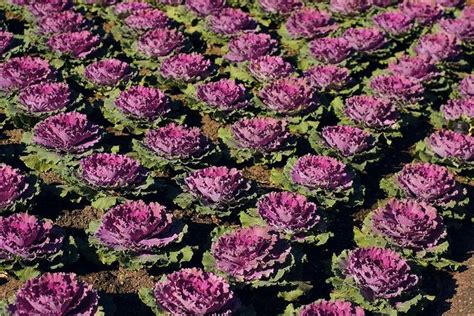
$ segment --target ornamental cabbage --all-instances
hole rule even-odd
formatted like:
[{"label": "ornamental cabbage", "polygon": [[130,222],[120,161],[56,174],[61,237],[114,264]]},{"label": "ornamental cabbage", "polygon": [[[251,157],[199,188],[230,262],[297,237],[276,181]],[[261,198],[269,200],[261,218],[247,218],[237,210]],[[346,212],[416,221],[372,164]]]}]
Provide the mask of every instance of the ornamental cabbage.
[{"label": "ornamental cabbage", "polygon": [[441,20],[439,24],[441,28],[447,33],[455,37],[459,40],[464,41],[470,41],[474,40],[474,21],[469,21],[471,20],[460,18],[455,19],[445,19]]},{"label": "ornamental cabbage", "polygon": [[303,75],[308,81],[311,85],[321,91],[340,90],[349,84],[350,79],[351,81],[349,69],[344,67],[340,67],[333,65],[320,65],[318,66],[314,66],[305,71]]},{"label": "ornamental cabbage", "polygon": [[24,196],[28,189],[29,185],[25,176],[21,174],[19,170],[15,169],[8,165],[4,164],[0,164],[0,211],[6,210],[14,206]]},{"label": "ornamental cabbage", "polygon": [[474,75],[470,75],[466,77],[460,82],[459,89],[460,94],[465,98],[474,98]]},{"label": "ornamental cabbage", "polygon": [[239,307],[239,302],[227,281],[225,279],[210,272],[206,272],[197,268],[184,269],[165,275],[155,286],[153,290],[153,297],[159,310],[175,315],[206,315],[210,314],[229,315],[236,311]]},{"label": "ornamental cabbage", "polygon": [[433,22],[441,16],[443,12],[440,7],[429,2],[405,0],[399,7],[402,12],[412,19],[421,24],[428,24]]},{"label": "ornamental cabbage", "polygon": [[69,10],[66,11],[58,12],[46,15],[38,22],[38,26],[40,33],[47,35],[62,33],[73,32],[79,31],[85,26],[86,20],[82,14]]},{"label": "ornamental cabbage", "polygon": [[92,288],[89,284],[79,280],[74,273],[45,273],[39,277],[28,280],[17,292],[15,302],[9,306],[9,312],[13,315],[78,315],[91,316],[95,315],[99,308],[98,302],[99,298],[97,291]]},{"label": "ornamental cabbage", "polygon": [[424,87],[418,80],[411,78],[399,75],[379,75],[370,79],[370,87],[375,95],[392,100],[396,101],[412,103],[416,102],[422,99],[424,91]]},{"label": "ornamental cabbage", "polygon": [[66,113],[62,113],[49,117],[35,125],[33,132],[33,142],[50,150],[66,153],[82,153],[92,148],[101,138],[99,131],[99,127],[88,120],[86,115],[76,112],[70,112]]},{"label": "ornamental cabbage", "polygon": [[198,81],[208,77],[211,73],[211,63],[205,56],[198,53],[192,53],[186,54],[182,53],[164,60],[160,68],[161,74],[164,78],[174,80],[187,82]]},{"label": "ornamental cabbage", "polygon": [[150,9],[152,8],[150,4],[146,2],[136,1],[131,1],[127,2],[122,2],[115,5],[113,11],[114,9],[114,14],[118,15],[120,17],[125,17],[137,11],[141,10]]},{"label": "ornamental cabbage", "polygon": [[370,0],[330,0],[330,7],[329,5],[330,10],[336,13],[343,15],[351,16],[359,14],[367,10],[370,6]]},{"label": "ornamental cabbage", "polygon": [[126,25],[133,30],[141,32],[151,30],[157,28],[166,28],[170,23],[170,21],[166,14],[161,11],[157,9],[145,9],[139,10],[133,12],[128,16],[124,20]]},{"label": "ornamental cabbage", "polygon": [[85,67],[84,74],[85,78],[91,82],[97,85],[102,86],[113,86],[119,83],[120,80],[126,81],[131,75],[131,68],[128,63],[119,60],[114,58],[108,59],[103,59],[96,62],[92,63]]},{"label": "ornamental cabbage", "polygon": [[351,156],[365,152],[374,146],[375,141],[371,134],[357,127],[338,125],[340,126],[328,126],[323,128],[321,135],[328,146],[338,151],[343,156]]},{"label": "ornamental cabbage", "polygon": [[295,71],[292,65],[279,56],[274,56],[266,55],[257,58],[250,61],[247,67],[248,70],[251,75],[258,80],[264,82],[269,81],[273,81],[288,76]]},{"label": "ornamental cabbage", "polygon": [[186,7],[195,13],[201,16],[212,15],[218,15],[220,11],[224,8],[225,4],[225,0],[186,0],[185,3],[186,3]]},{"label": "ornamental cabbage", "polygon": [[71,92],[68,85],[65,83],[50,83],[46,82],[44,83],[39,83],[28,87],[21,91],[18,96],[19,105],[27,112],[33,114],[39,114],[64,110],[71,104]]},{"label": "ornamental cabbage", "polygon": [[299,316],[322,316],[326,315],[355,316],[366,316],[364,311],[360,306],[355,306],[349,302],[339,300],[331,301],[323,300],[319,300],[315,302],[304,306],[299,310]]},{"label": "ornamental cabbage", "polygon": [[232,8],[223,8],[218,14],[214,15],[209,15],[206,19],[207,23],[212,31],[218,34],[226,36],[231,36],[243,31],[249,31],[254,30],[257,26],[256,22],[249,14],[245,12],[240,9]]},{"label": "ornamental cabbage", "polygon": [[0,91],[9,92],[21,89],[38,82],[44,81],[53,77],[53,72],[47,60],[38,57],[24,56],[22,57],[14,57],[0,64]]},{"label": "ornamental cabbage", "polygon": [[256,150],[262,152],[268,152],[278,150],[284,146],[290,136],[289,132],[284,121],[278,120],[273,118],[259,117],[254,118],[244,118],[238,121],[231,126],[231,130],[232,136],[237,146],[243,148]]},{"label": "ornamental cabbage", "polygon": [[309,44],[309,50],[311,55],[316,59],[324,63],[335,64],[339,63],[347,59],[351,55],[352,49],[351,44],[346,39],[342,38],[322,38],[313,40]]},{"label": "ornamental cabbage", "polygon": [[292,115],[303,112],[306,112],[317,106],[318,102],[316,98],[315,93],[305,79],[301,78],[287,77],[275,81],[267,85],[260,90],[259,96],[265,108],[283,115]]},{"label": "ornamental cabbage", "polygon": [[412,163],[404,166],[400,172],[396,175],[396,179],[405,196],[415,198],[428,203],[439,205],[443,205],[459,198],[461,192],[456,182],[454,175],[449,172],[447,168],[433,164],[427,163]]},{"label": "ornamental cabbage", "polygon": [[357,124],[371,128],[378,129],[388,128],[399,122],[400,115],[397,109],[393,103],[387,100],[365,95],[356,95],[345,100],[344,110],[344,114]]},{"label": "ornamental cabbage", "polygon": [[403,34],[409,32],[413,27],[413,19],[401,12],[397,11],[389,11],[385,12],[382,12],[372,18],[376,26],[380,28],[384,31],[390,34],[395,36]]},{"label": "ornamental cabbage", "polygon": [[142,184],[145,179],[145,171],[138,161],[124,155],[104,153],[99,153],[97,154],[93,154],[80,160],[79,177],[90,185],[96,187],[121,189]]},{"label": "ornamental cabbage", "polygon": [[392,74],[417,79],[421,81],[427,81],[432,79],[438,75],[437,70],[435,66],[432,61],[423,56],[407,56],[405,55],[398,58],[394,61],[389,64],[388,68]]},{"label": "ornamental cabbage", "polygon": [[353,176],[348,170],[346,165],[333,157],[311,155],[309,154],[299,158],[293,166],[290,173],[291,181],[296,184],[312,189],[335,190],[345,190],[351,188],[353,184]]},{"label": "ornamental cabbage", "polygon": [[71,6],[71,0],[36,0],[34,1],[27,1],[27,7],[30,12],[36,17],[40,17],[49,15],[54,13],[63,11],[67,9]]},{"label": "ornamental cabbage", "polygon": [[275,51],[278,43],[276,40],[272,39],[269,34],[261,33],[243,33],[234,38],[229,41],[228,48],[229,52],[225,56],[226,59],[233,62],[239,62],[251,60],[262,56],[270,54]]},{"label": "ornamental cabbage", "polygon": [[378,29],[374,27],[368,27],[366,28],[350,28],[343,33],[343,38],[347,40],[349,44],[355,51],[362,52],[368,52],[373,51],[379,49],[386,44],[384,33]]},{"label": "ornamental cabbage", "polygon": [[126,90],[122,91],[114,103],[117,108],[126,115],[136,119],[152,121],[163,115],[169,111],[169,102],[167,96],[157,88],[138,86],[132,86]]},{"label": "ornamental cabbage", "polygon": [[48,259],[58,254],[63,246],[64,238],[64,232],[58,227],[53,225],[52,221],[48,220],[41,220],[34,216],[26,213],[17,213],[6,217],[0,217],[0,261],[6,261],[19,260],[29,262],[44,259]]},{"label": "ornamental cabbage", "polygon": [[464,162],[468,162],[474,160],[474,137],[469,135],[463,134],[449,130],[440,130],[433,133],[427,138],[426,142],[430,149],[437,155],[442,158],[446,158],[457,159]]},{"label": "ornamental cabbage", "polygon": [[182,33],[174,29],[162,28],[156,28],[144,34],[139,38],[137,42],[137,46],[138,50],[148,56],[156,58],[166,56],[174,52],[179,52],[182,48],[184,46],[185,38]]},{"label": "ornamental cabbage", "polygon": [[447,103],[442,105],[440,109],[445,119],[450,121],[454,121],[460,119],[464,117],[470,119],[474,119],[474,99],[462,99],[448,100]]},{"label": "ornamental cabbage", "polygon": [[215,261],[215,265],[218,270],[230,276],[238,282],[250,282],[262,280],[263,281],[275,278],[277,273],[287,265],[288,261],[291,257],[291,247],[288,242],[281,238],[278,233],[264,227],[254,226],[255,227],[241,228],[221,235],[211,246],[211,254]]},{"label": "ornamental cabbage", "polygon": [[213,166],[192,172],[185,178],[185,189],[195,197],[200,200],[205,204],[218,206],[224,206],[232,204],[245,195],[251,189],[251,184],[242,176],[241,172],[234,168]]},{"label": "ornamental cabbage", "polygon": [[152,130],[147,131],[143,140],[143,144],[155,154],[166,159],[187,159],[201,155],[209,148],[209,141],[201,132],[199,128],[191,128],[184,126],[178,125],[174,123],[167,124],[169,125]]},{"label": "ornamental cabbage", "polygon": [[439,33],[427,34],[423,36],[419,39],[417,44],[414,49],[417,54],[425,56],[431,59],[435,62],[454,59],[460,55],[460,49],[456,41],[456,37],[441,32]]},{"label": "ornamental cabbage", "polygon": [[315,227],[320,222],[320,217],[318,214],[316,204],[309,202],[305,196],[296,193],[283,191],[285,192],[272,192],[265,195],[260,198],[257,203],[257,211],[260,216],[268,225],[274,229],[284,231],[289,231],[295,233],[305,232]]},{"label": "ornamental cabbage", "polygon": [[299,0],[259,0],[259,3],[263,10],[268,13],[277,14],[287,14],[303,6],[303,3]]},{"label": "ornamental cabbage", "polygon": [[48,40],[48,44],[53,51],[63,54],[69,55],[75,58],[85,58],[96,51],[99,47],[101,40],[99,36],[93,34],[89,31],[79,31],[75,32],[71,32],[55,34]]},{"label": "ornamental cabbage", "polygon": [[196,88],[196,96],[198,100],[204,103],[208,106],[223,111],[228,112],[245,108],[250,105],[249,101],[248,94],[244,85],[236,83],[234,80],[226,79],[221,79],[221,80],[198,85]]},{"label": "ornamental cabbage", "polygon": [[13,41],[13,34],[9,32],[1,31],[0,32],[0,56],[5,52],[6,52],[12,43]]},{"label": "ornamental cabbage", "polygon": [[396,247],[418,251],[429,251],[441,244],[444,240],[446,236],[446,228],[441,217],[435,208],[423,202],[417,202],[413,200],[401,200],[391,199],[383,206],[375,210],[370,216],[370,229],[372,233],[383,238]]},{"label": "ornamental cabbage", "polygon": [[287,31],[292,38],[308,38],[319,37],[323,36],[337,28],[337,25],[333,24],[330,14],[326,12],[311,8],[303,8],[299,10],[292,13],[288,18],[285,25]]}]

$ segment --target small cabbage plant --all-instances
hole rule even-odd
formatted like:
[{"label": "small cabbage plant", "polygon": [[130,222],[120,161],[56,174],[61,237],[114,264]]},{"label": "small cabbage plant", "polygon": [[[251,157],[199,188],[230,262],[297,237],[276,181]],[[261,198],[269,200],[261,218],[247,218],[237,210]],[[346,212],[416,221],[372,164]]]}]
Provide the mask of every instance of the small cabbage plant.
[{"label": "small cabbage plant", "polygon": [[64,231],[49,220],[42,220],[33,215],[25,213],[17,213],[9,216],[0,218],[0,270],[4,273],[14,275],[22,280],[26,280],[32,277],[38,276],[41,270],[46,269],[50,270],[60,268],[67,264],[74,262],[77,258],[76,248],[72,237],[68,239]]},{"label": "small cabbage plant", "polygon": [[198,213],[206,215],[227,216],[231,214],[234,209],[242,207],[252,200],[255,196],[254,188],[251,182],[242,176],[241,172],[234,168],[229,168],[222,166],[212,166],[206,168],[194,171],[187,174],[182,181],[182,185],[183,192],[175,198],[175,204],[186,210],[193,209]]},{"label": "small cabbage plant", "polygon": [[54,73],[48,61],[39,57],[24,56],[22,57],[13,57],[2,63],[0,63],[0,94],[9,94],[24,88],[30,85],[54,78]]},{"label": "small cabbage plant", "polygon": [[357,316],[365,316],[364,310],[360,307],[349,302],[341,300],[334,300],[330,301],[322,299],[309,304],[305,305],[301,307],[295,311],[292,305],[289,305],[285,311],[300,316],[326,315]]},{"label": "small cabbage plant", "polygon": [[34,196],[39,193],[39,189],[34,178],[24,175],[18,170],[6,164],[0,164],[0,212],[13,212],[19,210],[27,210],[31,205],[31,201]]},{"label": "small cabbage plant", "polygon": [[317,202],[323,209],[332,208],[337,205],[350,207],[363,203],[364,188],[360,185],[357,176],[351,168],[336,158],[325,156],[309,154],[298,158],[294,157],[289,159],[283,170],[273,169],[271,175],[271,181],[285,189],[291,191],[295,191],[307,196],[316,198]]},{"label": "small cabbage plant", "polygon": [[430,118],[433,125],[437,128],[447,128],[463,132],[467,132],[474,127],[474,98],[469,98],[467,99],[456,99],[448,100],[446,104],[441,105],[439,112],[433,112]]},{"label": "small cabbage plant", "polygon": [[179,266],[183,263],[191,260],[193,253],[192,247],[183,245],[183,238],[187,231],[187,226],[174,219],[172,213],[163,206],[157,203],[147,203],[141,201],[128,201],[112,208],[105,213],[100,220],[91,222],[88,231],[90,244],[96,248],[96,252],[101,262],[108,265],[118,262],[122,267],[133,269],[139,269],[145,266],[155,266],[164,267]]}]

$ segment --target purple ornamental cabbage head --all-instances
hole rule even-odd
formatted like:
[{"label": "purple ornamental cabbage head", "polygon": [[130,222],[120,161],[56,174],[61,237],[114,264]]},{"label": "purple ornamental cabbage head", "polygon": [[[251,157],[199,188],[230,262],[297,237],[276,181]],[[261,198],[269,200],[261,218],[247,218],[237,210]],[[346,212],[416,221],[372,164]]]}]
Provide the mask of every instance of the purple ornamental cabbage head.
[{"label": "purple ornamental cabbage head", "polygon": [[417,80],[412,78],[406,77],[399,75],[380,75],[371,79],[370,83],[370,87],[376,95],[385,98],[402,101],[410,102],[414,102],[422,98],[424,92],[424,88],[422,84]]},{"label": "purple ornamental cabbage head", "polygon": [[48,44],[53,51],[63,54],[69,55],[75,58],[85,58],[96,51],[99,47],[101,40],[99,36],[93,34],[89,31],[85,30],[85,31],[71,32],[56,34],[54,35],[48,40]]},{"label": "purple ornamental cabbage head", "polygon": [[121,17],[125,17],[135,12],[140,10],[151,9],[152,7],[149,3],[140,1],[129,1],[127,2],[123,2],[119,3],[114,6],[114,13],[119,16]]},{"label": "purple ornamental cabbage head", "polygon": [[474,98],[474,75],[470,75],[466,77],[460,82],[459,88],[459,91],[464,98]]},{"label": "purple ornamental cabbage head", "polygon": [[114,58],[108,59],[103,59],[96,62],[92,63],[85,67],[84,75],[86,79],[95,84],[101,86],[113,86],[117,84],[122,80],[126,81],[131,75],[131,68],[128,63],[119,60]]},{"label": "purple ornamental cabbage head", "polygon": [[461,18],[455,19],[445,19],[441,20],[439,24],[442,29],[447,33],[455,37],[459,40],[464,41],[470,41],[474,40],[474,21],[469,20]]},{"label": "purple ornamental cabbage head", "polygon": [[285,122],[280,120],[268,117],[257,117],[253,118],[244,118],[238,121],[231,126],[231,134],[238,147],[255,150],[261,152],[269,152],[277,150],[284,147],[290,136],[288,129]]},{"label": "purple ornamental cabbage head", "polygon": [[139,32],[150,30],[157,28],[166,28],[170,23],[170,21],[166,14],[161,11],[157,9],[149,8],[151,9],[146,9],[134,11],[130,15],[126,17],[124,21],[127,26],[132,29]]},{"label": "purple ornamental cabbage head", "polygon": [[429,1],[416,1],[406,0],[401,4],[399,6],[400,10],[409,17],[413,19],[417,22],[423,24],[427,24],[431,23],[440,18],[443,12],[441,7]]},{"label": "purple ornamental cabbage head", "polygon": [[0,260],[12,260],[18,258],[22,260],[31,261],[38,259],[45,259],[58,253],[62,249],[64,238],[63,232],[49,220],[41,220],[34,216],[26,213],[17,213],[6,217],[0,217]]},{"label": "purple ornamental cabbage head", "polygon": [[117,108],[126,115],[136,119],[152,121],[163,115],[169,111],[169,101],[166,95],[162,91],[157,88],[140,86],[133,86],[125,90],[120,92],[120,94],[114,103]]},{"label": "purple ornamental cabbage head", "polygon": [[401,248],[411,249],[416,251],[429,250],[437,246],[443,241],[446,236],[446,229],[443,223],[443,219],[437,212],[435,208],[423,202],[417,202],[413,200],[401,200],[391,199],[383,206],[374,211],[370,223],[372,232],[386,239],[391,243]]},{"label": "purple ornamental cabbage head", "polygon": [[314,91],[304,78],[287,77],[286,78],[282,78],[267,85],[260,90],[259,95],[265,107],[280,114],[287,115],[295,114],[309,110],[318,104]]},{"label": "purple ornamental cabbage head", "polygon": [[330,0],[330,10],[338,14],[351,16],[360,14],[370,8],[371,4],[370,5],[370,0]]},{"label": "purple ornamental cabbage head", "polygon": [[95,315],[98,310],[98,302],[99,298],[97,292],[88,284],[78,279],[75,274],[71,273],[57,272],[59,273],[45,273],[38,277],[30,279],[17,291],[15,302],[9,306],[10,315],[76,315],[91,316]]},{"label": "purple ornamental cabbage head", "polygon": [[408,197],[412,197],[431,204],[442,204],[456,199],[460,193],[454,175],[449,172],[447,168],[438,165],[427,163],[412,163],[404,166],[397,176],[397,181],[400,186]]},{"label": "purple ornamental cabbage head", "polygon": [[291,248],[290,244],[281,238],[278,233],[264,227],[254,226],[255,227],[241,228],[225,234],[221,236],[212,244],[211,253],[215,260],[217,269],[242,282],[249,282],[268,279],[282,268],[290,256]]},{"label": "purple ornamental cabbage head", "polygon": [[71,6],[71,0],[35,0],[33,1],[27,1],[27,7],[30,12],[36,17],[40,17],[63,11],[67,9]]},{"label": "purple ornamental cabbage head", "polygon": [[185,179],[186,189],[195,197],[203,200],[207,203],[214,204],[227,204],[231,203],[250,189],[251,185],[242,175],[241,172],[234,168],[213,166],[192,172]]},{"label": "purple ornamental cabbage head", "polygon": [[215,33],[227,36],[235,35],[240,32],[245,31],[249,31],[254,30],[257,26],[256,22],[249,14],[245,12],[240,9],[234,8],[223,8],[218,14],[214,15],[209,15],[206,19],[210,29]]},{"label": "purple ornamental cabbage head", "polygon": [[423,36],[419,39],[417,44],[414,49],[417,54],[426,56],[431,59],[435,62],[443,60],[447,60],[454,59],[459,56],[460,52],[460,48],[457,44],[456,37],[452,36],[448,34],[439,32],[440,33],[427,34]]},{"label": "purple ornamental cabbage head", "polygon": [[19,93],[18,98],[20,104],[28,113],[45,113],[57,111],[65,109],[71,104],[71,92],[69,86],[65,83],[50,83],[46,82],[32,85],[24,89]]},{"label": "purple ornamental cabbage head", "polygon": [[270,54],[275,51],[278,43],[276,40],[272,39],[269,34],[261,33],[243,33],[232,39],[230,41],[228,45],[229,52],[225,56],[226,59],[233,62],[240,62],[250,60],[266,55]]},{"label": "purple ornamental cabbage head", "polygon": [[173,215],[163,206],[157,203],[151,203],[147,204],[140,200],[138,201],[128,201],[124,204],[118,205],[109,210],[102,218],[99,227],[94,235],[102,244],[116,251],[131,251],[139,255],[152,253],[177,241],[180,234],[179,230],[173,228]]},{"label": "purple ornamental cabbage head", "polygon": [[9,92],[21,89],[38,82],[44,81],[53,77],[53,72],[47,60],[38,57],[24,56],[22,57],[14,57],[0,64],[0,91],[5,91]]},{"label": "purple ornamental cabbage head", "polygon": [[243,84],[237,84],[234,80],[228,79],[222,79],[215,82],[211,82],[199,85],[196,88],[196,96],[199,101],[203,102],[209,106],[223,111],[232,111],[245,108],[250,104],[249,101],[246,89]]},{"label": "purple ornamental cabbage head", "polygon": [[310,68],[304,72],[304,76],[312,86],[321,91],[339,90],[343,88],[348,84],[351,79],[349,69],[344,67],[340,67],[333,65],[318,65]]},{"label": "purple ornamental cabbage head", "polygon": [[430,149],[439,156],[443,158],[452,158],[457,159],[468,162],[474,160],[474,136],[464,134],[449,130],[440,130],[431,134],[426,141]]},{"label": "purple ornamental cabbage head", "polygon": [[166,56],[174,52],[178,52],[184,47],[185,38],[181,32],[175,29],[161,28],[155,28],[140,36],[137,42],[138,50],[148,56],[153,57],[161,57]]},{"label": "purple ornamental cabbage head", "polygon": [[12,43],[14,38],[12,33],[4,31],[0,31],[0,56],[5,52],[6,52]]},{"label": "purple ornamental cabbage head", "polygon": [[368,52],[373,51],[379,49],[386,44],[386,40],[383,32],[378,29],[374,27],[368,27],[364,28],[350,28],[344,32],[343,37],[348,41],[350,46],[356,51],[361,52]]},{"label": "purple ornamental cabbage head", "polygon": [[292,168],[290,176],[293,183],[312,189],[337,190],[345,190],[351,188],[353,184],[353,177],[348,171],[347,167],[345,164],[334,158],[326,156],[317,156],[308,154],[298,159]]},{"label": "purple ornamental cabbage head", "polygon": [[218,15],[221,10],[225,7],[225,0],[186,0],[185,3],[187,8],[195,13],[200,16],[205,16],[215,14],[213,15]]},{"label": "purple ornamental cabbage head", "polygon": [[92,123],[88,120],[86,115],[76,112],[70,112],[66,113],[62,113],[49,117],[35,125],[33,132],[33,142],[48,149],[55,151],[67,153],[81,153],[90,149],[100,141],[101,137],[98,126]]},{"label": "purple ornamental cabbage head", "polygon": [[389,249],[372,247],[370,248],[358,248],[349,252],[346,260],[342,264],[344,269],[343,273],[348,277],[352,278],[364,296],[371,300],[378,299],[394,299],[406,293],[414,288],[419,283],[419,278],[412,271],[406,260],[401,257],[398,253]]},{"label": "purple ornamental cabbage head", "polygon": [[386,11],[388,12],[383,12],[373,17],[373,20],[376,26],[377,26],[387,33],[394,35],[400,35],[406,33],[412,29],[413,25],[413,19],[404,13],[399,11]]},{"label": "purple ornamental cabbage head", "polygon": [[250,61],[247,67],[251,75],[258,80],[263,82],[267,81],[271,81],[288,76],[295,71],[292,65],[279,56],[274,56],[266,55],[257,58]]},{"label": "purple ornamental cabbage head", "polygon": [[276,230],[289,231],[296,233],[312,229],[320,221],[320,217],[317,213],[317,205],[309,201],[305,196],[291,192],[271,192],[261,197],[257,203],[257,209],[259,214],[269,226]]},{"label": "purple ornamental cabbage head", "polygon": [[146,146],[156,154],[167,159],[188,159],[194,156],[198,156],[204,153],[209,148],[209,140],[202,134],[200,129],[195,127],[191,128],[173,123],[171,123],[163,127],[147,131],[143,141]]},{"label": "purple ornamental cabbage head", "polygon": [[400,114],[394,104],[388,100],[365,95],[356,95],[358,96],[353,96],[345,100],[344,114],[357,124],[371,128],[379,129],[393,126],[399,120]]},{"label": "purple ornamental cabbage head", "polygon": [[258,1],[261,7],[265,12],[275,14],[287,14],[297,9],[302,8],[303,4],[301,0],[260,0]]},{"label": "purple ornamental cabbage head", "polygon": [[212,71],[212,66],[211,61],[207,59],[204,55],[197,53],[192,53],[186,54],[182,53],[164,60],[162,64],[160,70],[162,76],[167,79],[177,80],[187,82],[202,80],[210,75]]},{"label": "purple ornamental cabbage head", "polygon": [[332,20],[331,15],[327,12],[311,8],[303,8],[292,13],[288,18],[285,25],[287,31],[292,38],[309,38],[325,36],[328,33],[334,30],[338,27]]},{"label": "purple ornamental cabbage head", "polygon": [[328,146],[338,151],[342,156],[351,156],[362,153],[373,147],[375,141],[372,135],[364,130],[357,127],[338,125],[336,126],[328,126],[323,128],[321,135]]},{"label": "purple ornamental cabbage head", "polygon": [[463,117],[474,119],[474,97],[469,99],[458,99],[450,100],[445,104],[441,106],[441,111],[445,119],[453,121],[459,119]]},{"label": "purple ornamental cabbage head", "polygon": [[80,161],[79,176],[81,178],[89,184],[96,187],[121,189],[141,184],[145,178],[145,171],[137,160],[131,158],[121,154],[97,153],[81,159]]},{"label": "purple ornamental cabbage head", "polygon": [[228,283],[225,279],[210,272],[206,272],[198,268],[187,268],[169,274],[163,279],[156,284],[153,291],[156,302],[163,310],[173,315],[231,315],[238,307],[239,303]]},{"label": "purple ornamental cabbage head", "polygon": [[299,312],[298,316],[323,316],[327,315],[354,316],[366,316],[364,311],[360,306],[355,306],[349,302],[339,300],[333,301],[322,300],[318,300],[317,302],[306,305],[301,308]]},{"label": "purple ornamental cabbage head", "polygon": [[324,63],[332,64],[336,64],[341,62],[348,58],[352,52],[352,48],[350,42],[343,38],[321,38],[313,40],[309,44],[309,50],[311,55],[316,59]]},{"label": "purple ornamental cabbage head", "polygon": [[79,31],[85,26],[86,20],[82,14],[69,10],[66,11],[58,12],[47,15],[42,18],[38,23],[38,28],[42,34],[53,34],[71,32]]},{"label": "purple ornamental cabbage head", "polygon": [[426,81],[432,79],[438,75],[436,67],[432,61],[423,56],[411,56],[405,55],[398,58],[393,62],[388,65],[388,68],[393,75],[403,76],[413,78],[422,81]]},{"label": "purple ornamental cabbage head", "polygon": [[29,186],[25,176],[21,174],[19,170],[15,169],[8,165],[4,164],[0,164],[0,210],[5,209],[12,205],[25,193]]}]

